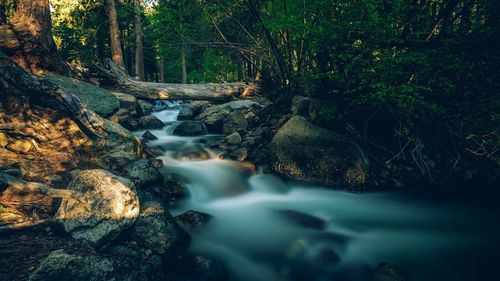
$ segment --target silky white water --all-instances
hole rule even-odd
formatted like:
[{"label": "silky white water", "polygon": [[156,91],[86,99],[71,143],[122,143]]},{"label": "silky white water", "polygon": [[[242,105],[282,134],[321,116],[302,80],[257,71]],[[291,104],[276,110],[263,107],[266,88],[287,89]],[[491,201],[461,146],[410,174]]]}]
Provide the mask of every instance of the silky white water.
[{"label": "silky white water", "polygon": [[[167,125],[164,129],[150,131],[159,138],[147,145],[164,148],[165,154],[161,158],[165,165],[161,172],[177,174],[185,179],[191,196],[171,211],[174,216],[190,209],[212,215],[213,219],[198,232],[191,233],[193,239],[189,252],[211,256],[220,260],[229,268],[231,280],[270,280],[369,280],[373,270],[380,262],[387,262],[402,271],[412,280],[495,280],[490,278],[495,272],[493,266],[499,257],[497,218],[494,213],[476,208],[440,202],[428,202],[390,193],[356,194],[284,182],[279,178],[266,174],[248,175],[249,168],[237,162],[218,159],[216,152],[206,149],[203,144],[218,136],[188,137],[172,136],[169,127],[176,119],[178,110],[167,110],[154,114]],[[185,152],[206,155],[207,160],[185,156]]]}]

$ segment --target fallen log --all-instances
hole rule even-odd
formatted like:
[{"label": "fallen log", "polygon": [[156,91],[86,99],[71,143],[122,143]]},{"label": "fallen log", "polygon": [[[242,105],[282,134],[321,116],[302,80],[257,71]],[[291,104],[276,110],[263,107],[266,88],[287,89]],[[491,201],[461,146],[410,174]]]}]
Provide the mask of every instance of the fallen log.
[{"label": "fallen log", "polygon": [[77,198],[82,194],[76,191],[64,189],[56,189],[52,188],[47,185],[41,183],[24,181],[16,178],[4,173],[0,172],[0,190],[4,193],[19,194],[22,196],[28,194],[36,194],[53,198]]},{"label": "fallen log", "polygon": [[[108,60],[109,70],[110,74],[103,74],[100,76],[109,79],[114,79],[114,81],[106,83],[112,85],[116,90],[130,94],[138,98],[150,100],[197,100],[220,101],[228,100],[240,96],[244,97],[258,94],[260,89],[258,83],[235,82],[237,83],[218,83],[196,84],[182,84],[156,83],[139,81],[131,77],[112,62]],[[103,69],[101,68],[98,70],[103,73]]]}]

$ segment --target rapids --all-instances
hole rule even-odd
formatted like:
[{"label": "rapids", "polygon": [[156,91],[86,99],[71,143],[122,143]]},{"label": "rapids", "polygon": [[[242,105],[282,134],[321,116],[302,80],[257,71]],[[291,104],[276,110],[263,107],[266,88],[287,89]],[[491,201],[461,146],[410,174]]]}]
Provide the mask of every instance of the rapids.
[{"label": "rapids", "polygon": [[189,252],[211,256],[220,260],[229,268],[231,280],[245,281],[316,280],[369,280],[373,270],[379,263],[386,262],[403,272],[410,280],[441,281],[490,280],[500,256],[498,221],[494,212],[471,206],[441,202],[429,202],[394,193],[374,193],[356,194],[287,182],[268,174],[258,173],[253,175],[241,172],[246,169],[238,162],[218,159],[217,152],[206,149],[206,144],[222,136],[180,137],[171,135],[179,110],[165,110],[153,114],[164,122],[166,128],[151,131],[158,139],[147,144],[153,147],[160,147],[166,152],[161,158],[165,165],[161,172],[178,174],[187,181],[190,197],[180,203],[171,211],[174,216],[190,209],[210,214],[214,217],[201,231],[191,234],[193,239]]}]

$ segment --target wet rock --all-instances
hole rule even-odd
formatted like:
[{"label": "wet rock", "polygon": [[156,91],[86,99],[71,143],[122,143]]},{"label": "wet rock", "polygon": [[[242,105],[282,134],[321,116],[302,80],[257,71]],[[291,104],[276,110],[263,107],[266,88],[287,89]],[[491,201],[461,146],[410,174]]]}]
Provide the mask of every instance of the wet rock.
[{"label": "wet rock", "polygon": [[164,125],[162,121],[156,117],[152,115],[146,115],[148,116],[144,116],[139,119],[138,126],[141,129],[159,129],[163,128]]},{"label": "wet rock", "polygon": [[115,92],[112,92],[112,93],[119,101],[120,107],[121,109],[125,109],[129,111],[136,111],[138,107],[138,103],[137,99],[133,96],[128,94]]},{"label": "wet rock", "polygon": [[189,106],[185,105],[181,105],[180,110],[178,116],[178,120],[188,120],[192,118],[194,114],[193,110]]},{"label": "wet rock", "polygon": [[9,143],[8,138],[5,133],[0,132],[0,147],[6,147]]},{"label": "wet rock", "polygon": [[146,101],[139,99],[138,101],[137,99],[138,106],[137,110],[140,115],[150,115],[153,111],[153,105],[150,103]]},{"label": "wet rock", "polygon": [[154,260],[142,262],[138,262],[132,259],[107,257],[92,255],[82,256],[66,253],[62,250],[58,250],[51,253],[48,257],[44,259],[36,270],[31,275],[28,280],[31,281],[78,281],[82,280],[91,281],[115,280],[132,281],[147,281],[160,280],[161,264]]},{"label": "wet rock", "polygon": [[228,280],[228,273],[226,267],[220,262],[210,257],[198,256],[183,256],[176,262],[178,266],[176,267],[175,272],[176,275],[180,275],[188,280],[207,281],[223,281]]},{"label": "wet rock", "polygon": [[162,176],[158,170],[162,165],[161,160],[151,159],[141,159],[126,166],[124,169],[127,174],[127,178],[131,179],[135,183],[136,187],[141,188],[146,187],[146,186],[157,182],[161,182],[163,180]]},{"label": "wet rock", "polygon": [[157,140],[158,138],[154,135],[148,130],[147,131],[146,130],[142,136],[143,139],[148,140]]},{"label": "wet rock", "polygon": [[194,116],[198,115],[208,108],[211,104],[209,101],[192,101],[189,103],[189,107],[192,109],[193,113]]},{"label": "wet rock", "polygon": [[119,110],[120,104],[119,99],[109,91],[86,82],[72,78],[52,74],[48,74],[43,77],[57,85],[66,92],[71,92],[78,96],[82,101],[88,105],[88,107],[103,117],[109,117]]},{"label": "wet rock", "polygon": [[211,220],[212,216],[204,213],[198,212],[191,210],[188,211],[175,217],[175,221],[184,229],[189,232],[193,232],[198,230]]},{"label": "wet rock", "polygon": [[236,145],[241,143],[242,141],[241,135],[237,132],[235,132],[226,137],[227,143],[232,145]]},{"label": "wet rock", "polygon": [[96,248],[103,248],[108,245],[124,230],[131,226],[139,215],[139,201],[135,193],[135,188],[132,182],[127,179],[112,174],[104,170],[86,170],[79,173],[71,182],[68,186],[68,189],[81,192],[81,195],[76,198],[66,198],[62,200],[61,205],[55,217],[61,222],[66,232],[76,239],[83,239],[87,241]]},{"label": "wet rock", "polygon": [[17,140],[12,143],[8,145],[6,147],[12,151],[20,153],[26,153],[30,151],[33,147],[32,143],[30,141],[26,140]]},{"label": "wet rock", "polygon": [[179,123],[178,123],[176,127],[174,128],[173,133],[174,135],[181,136],[197,136],[204,135],[207,133],[206,128],[203,122],[195,121],[183,121]]},{"label": "wet rock", "polygon": [[404,281],[406,280],[404,276],[395,269],[388,264],[386,263],[382,263],[377,266],[377,267],[375,271],[373,280],[376,281]]},{"label": "wet rock", "polygon": [[178,254],[185,250],[188,246],[190,242],[190,236],[179,226],[168,212],[165,206],[160,201],[149,194],[146,193],[141,195],[141,212],[139,217],[130,230],[131,237],[143,248],[151,250],[152,253],[164,256]]},{"label": "wet rock", "polygon": [[272,155],[272,167],[275,172],[281,175],[289,177],[312,184],[318,184],[352,190],[359,190],[364,186],[367,175],[367,169],[363,153],[353,141],[339,134],[337,134],[308,122],[304,117],[298,116],[294,116],[276,133],[272,140],[270,147]]},{"label": "wet rock", "polygon": [[223,128],[223,133],[228,135],[233,133],[236,132],[241,132],[247,129],[248,127],[248,123],[242,111],[234,111],[229,113],[227,117],[224,121]]}]

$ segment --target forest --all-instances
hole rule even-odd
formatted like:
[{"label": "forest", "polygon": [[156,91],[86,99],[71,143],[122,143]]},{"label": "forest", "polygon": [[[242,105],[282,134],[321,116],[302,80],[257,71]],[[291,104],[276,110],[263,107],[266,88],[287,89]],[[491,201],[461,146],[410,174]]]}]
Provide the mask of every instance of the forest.
[{"label": "forest", "polygon": [[51,280],[230,281],[443,281],[496,280],[500,274],[495,265],[500,259],[498,206],[500,177],[500,0],[31,0],[0,0],[0,280],[47,281]]}]

